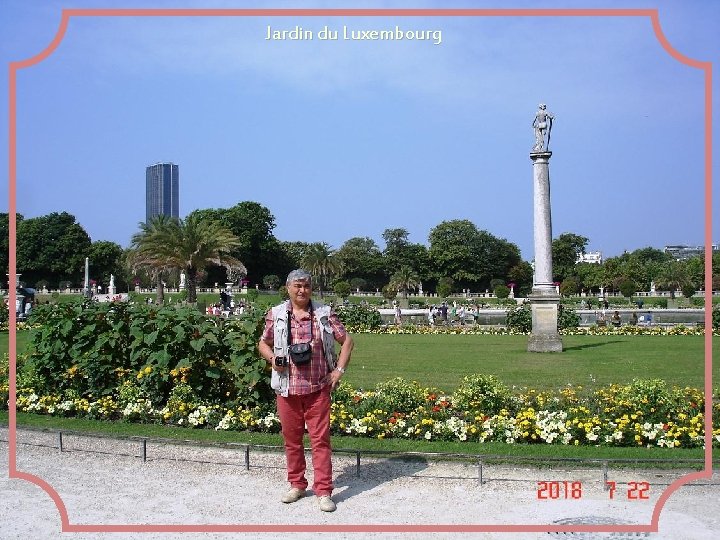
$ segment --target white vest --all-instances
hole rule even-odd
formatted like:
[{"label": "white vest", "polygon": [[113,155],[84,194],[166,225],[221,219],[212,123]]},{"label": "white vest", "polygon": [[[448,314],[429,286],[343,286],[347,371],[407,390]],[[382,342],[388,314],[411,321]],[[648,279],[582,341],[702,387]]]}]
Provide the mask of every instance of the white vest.
[{"label": "white vest", "polygon": [[[335,341],[332,328],[329,322],[330,307],[313,301],[312,305],[315,321],[321,333],[324,357],[328,365],[328,370],[333,371],[336,365]],[[288,303],[284,302],[271,309],[274,327],[274,346],[273,351],[275,356],[283,356],[289,359],[288,342]],[[271,386],[277,394],[287,397],[289,382],[289,368],[281,373],[273,369],[271,375]]]}]

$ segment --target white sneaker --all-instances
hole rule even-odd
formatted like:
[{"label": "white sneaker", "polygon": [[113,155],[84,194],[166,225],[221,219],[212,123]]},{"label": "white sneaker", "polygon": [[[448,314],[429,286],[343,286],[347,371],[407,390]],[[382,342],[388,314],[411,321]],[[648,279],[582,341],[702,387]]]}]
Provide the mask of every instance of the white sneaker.
[{"label": "white sneaker", "polygon": [[336,506],[335,502],[330,498],[332,497],[326,495],[326,496],[318,496],[319,507],[321,511],[328,512],[332,512],[336,510]]},{"label": "white sneaker", "polygon": [[287,504],[296,502],[302,498],[306,496],[306,491],[302,489],[296,488],[292,488],[286,492],[281,499],[282,502]]}]

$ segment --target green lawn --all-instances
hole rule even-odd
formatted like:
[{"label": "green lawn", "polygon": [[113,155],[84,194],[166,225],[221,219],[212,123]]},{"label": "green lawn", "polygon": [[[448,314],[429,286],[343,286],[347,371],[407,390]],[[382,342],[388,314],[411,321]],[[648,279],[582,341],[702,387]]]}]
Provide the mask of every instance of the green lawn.
[{"label": "green lawn", "polygon": [[[356,345],[351,364],[345,377],[354,387],[370,389],[379,381],[398,376],[450,392],[454,390],[463,376],[475,373],[493,374],[509,386],[551,389],[569,384],[596,387],[611,383],[626,383],[635,378],[661,378],[671,385],[704,387],[704,337],[689,336],[563,336],[564,352],[543,354],[526,352],[527,336],[455,335],[387,335],[359,334],[354,336]],[[720,362],[715,361],[714,380],[718,380]],[[720,343],[720,338],[714,337],[715,344]]]},{"label": "green lawn", "polygon": [[[564,352],[557,354],[526,353],[527,336],[457,335],[393,335],[357,334],[353,336],[356,343],[351,365],[344,379],[357,388],[370,389],[379,382],[398,376],[449,392],[453,391],[465,375],[476,373],[493,374],[509,386],[551,389],[570,384],[592,388],[612,383],[628,383],[634,378],[660,378],[672,385],[704,388],[704,338],[697,336],[563,336]],[[713,337],[714,363],[713,378],[716,388],[720,379],[720,356],[717,352],[720,337]],[[17,333],[17,352],[24,351],[30,339],[30,331]],[[3,331],[0,335],[0,351],[8,351],[8,333]]]}]

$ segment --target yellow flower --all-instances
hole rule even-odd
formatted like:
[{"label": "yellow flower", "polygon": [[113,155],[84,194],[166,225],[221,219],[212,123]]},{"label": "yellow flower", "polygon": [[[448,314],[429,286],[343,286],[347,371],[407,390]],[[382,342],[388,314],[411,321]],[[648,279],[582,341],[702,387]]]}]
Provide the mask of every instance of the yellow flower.
[{"label": "yellow flower", "polygon": [[150,374],[152,371],[152,367],[148,366],[146,368],[145,366],[144,373],[146,374]]}]

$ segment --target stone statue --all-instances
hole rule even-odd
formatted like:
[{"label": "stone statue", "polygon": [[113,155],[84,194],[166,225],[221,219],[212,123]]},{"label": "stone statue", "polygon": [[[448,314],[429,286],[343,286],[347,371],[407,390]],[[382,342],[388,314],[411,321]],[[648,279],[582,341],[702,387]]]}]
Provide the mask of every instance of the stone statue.
[{"label": "stone statue", "polygon": [[185,289],[186,283],[186,276],[184,272],[181,272],[180,276],[180,280],[179,289]]},{"label": "stone statue", "polygon": [[109,287],[114,288],[115,288],[115,281],[114,276],[112,273],[110,276],[110,280]]},{"label": "stone statue", "polygon": [[546,104],[541,103],[533,121],[532,126],[535,132],[535,143],[532,149],[533,152],[545,152],[549,151],[550,134],[554,117],[551,113],[546,110]]}]

